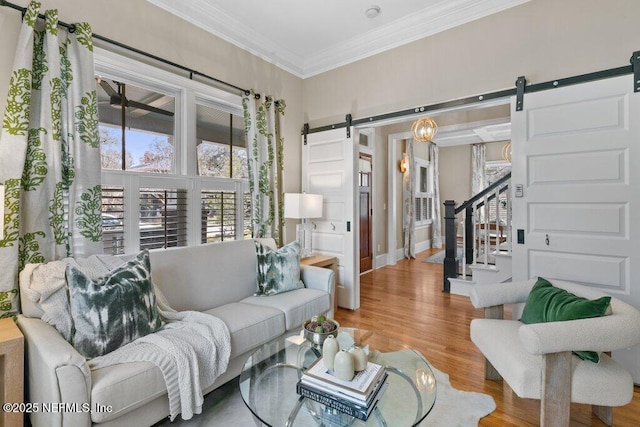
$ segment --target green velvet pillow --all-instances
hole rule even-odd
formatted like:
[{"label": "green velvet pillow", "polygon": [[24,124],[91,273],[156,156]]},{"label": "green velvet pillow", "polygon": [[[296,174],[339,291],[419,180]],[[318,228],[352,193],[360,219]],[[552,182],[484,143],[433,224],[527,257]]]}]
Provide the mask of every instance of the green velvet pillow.
[{"label": "green velvet pillow", "polygon": [[149,251],[144,250],[137,257],[100,278],[92,280],[75,267],[68,265],[66,269],[66,276],[69,292],[71,313],[73,321],[72,344],[84,357],[91,358],[106,354],[138,338],[159,330],[164,324],[159,314],[150,271]]},{"label": "green velvet pillow", "polygon": [[[595,300],[591,300],[577,296],[563,289],[555,287],[544,278],[538,278],[527,299],[520,321],[526,324],[583,319],[603,316],[609,306],[611,297],[602,297]],[[597,352],[587,351],[575,351],[574,354],[581,358],[597,363],[599,359]]]},{"label": "green velvet pillow", "polygon": [[257,287],[256,296],[268,296],[305,287],[300,278],[300,246],[298,242],[293,242],[275,251],[259,242],[255,241],[257,261]]}]

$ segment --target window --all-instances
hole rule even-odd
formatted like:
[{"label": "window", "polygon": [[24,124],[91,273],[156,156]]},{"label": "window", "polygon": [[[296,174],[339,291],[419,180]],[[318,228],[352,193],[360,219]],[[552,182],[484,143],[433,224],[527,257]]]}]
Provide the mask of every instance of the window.
[{"label": "window", "polygon": [[173,173],[175,169],[174,162],[174,125],[175,97],[139,87],[134,85],[99,77],[97,81],[99,128],[103,169],[125,170],[156,173]]},{"label": "window", "polygon": [[252,237],[250,218],[250,199],[248,195],[248,165],[241,97],[96,47],[94,53],[98,98],[99,127],[101,143],[102,164],[104,251],[111,254],[132,253],[144,248],[153,249],[202,244],[208,242]]},{"label": "window", "polygon": [[102,186],[102,218],[103,234],[104,252],[109,254],[116,255],[124,253],[124,191],[123,187],[106,187]]},{"label": "window", "polygon": [[432,181],[430,165],[428,161],[420,158],[415,158],[416,170],[415,177],[416,181],[415,186],[415,193],[414,198],[415,206],[416,226],[423,226],[431,224],[433,216],[433,194],[432,190],[433,186]]},{"label": "window", "polygon": [[244,129],[244,121],[242,116],[232,114],[210,106],[197,104],[197,122],[196,126],[198,175],[203,176],[247,179],[248,175],[248,162]]},{"label": "window", "polygon": [[236,237],[236,198],[234,193],[230,192],[202,190],[201,194],[202,214],[202,243],[218,242],[228,240],[234,240]]},{"label": "window", "polygon": [[141,188],[139,193],[140,197],[139,231],[140,249],[151,249],[183,246],[187,246],[187,191],[175,189],[157,189]]}]

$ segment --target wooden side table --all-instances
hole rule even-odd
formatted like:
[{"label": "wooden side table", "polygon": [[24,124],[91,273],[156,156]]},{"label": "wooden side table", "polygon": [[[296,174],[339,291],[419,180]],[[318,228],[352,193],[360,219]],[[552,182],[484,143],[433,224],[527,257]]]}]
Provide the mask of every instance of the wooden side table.
[{"label": "wooden side table", "polygon": [[[13,319],[10,318],[0,319],[0,365],[1,379],[0,388],[2,404],[7,403],[23,403],[24,393],[23,383],[24,377],[24,339],[23,335]],[[24,413],[20,412],[6,412],[2,411],[2,425],[7,426],[23,426]]]},{"label": "wooden side table", "polygon": [[330,314],[330,317],[334,317],[337,310],[338,305],[337,284],[338,266],[338,262],[337,258],[333,256],[329,256],[318,254],[314,254],[314,255],[307,257],[301,259],[300,263],[303,265],[307,265],[320,267],[332,269],[334,273],[334,280],[332,296],[332,308],[333,313]]}]

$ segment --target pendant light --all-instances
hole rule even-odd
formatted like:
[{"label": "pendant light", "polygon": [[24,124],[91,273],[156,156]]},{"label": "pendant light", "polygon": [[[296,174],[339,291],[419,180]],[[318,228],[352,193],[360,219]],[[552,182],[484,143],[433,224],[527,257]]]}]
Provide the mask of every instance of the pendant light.
[{"label": "pendant light", "polygon": [[432,140],[435,136],[437,132],[437,126],[436,122],[432,119],[428,117],[424,117],[416,120],[412,126],[412,132],[414,140],[421,142],[428,142]]}]

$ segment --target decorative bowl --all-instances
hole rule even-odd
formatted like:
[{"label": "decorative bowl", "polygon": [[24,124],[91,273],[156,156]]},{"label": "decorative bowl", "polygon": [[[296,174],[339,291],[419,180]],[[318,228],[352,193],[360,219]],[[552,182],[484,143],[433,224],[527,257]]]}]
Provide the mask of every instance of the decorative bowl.
[{"label": "decorative bowl", "polygon": [[331,335],[337,338],[338,331],[340,324],[335,320],[326,318],[325,321],[329,321],[335,325],[335,327],[332,331],[320,333],[321,332],[313,332],[307,329],[307,325],[318,320],[316,316],[303,322],[304,337],[314,345],[317,346],[322,346],[326,338]]}]

